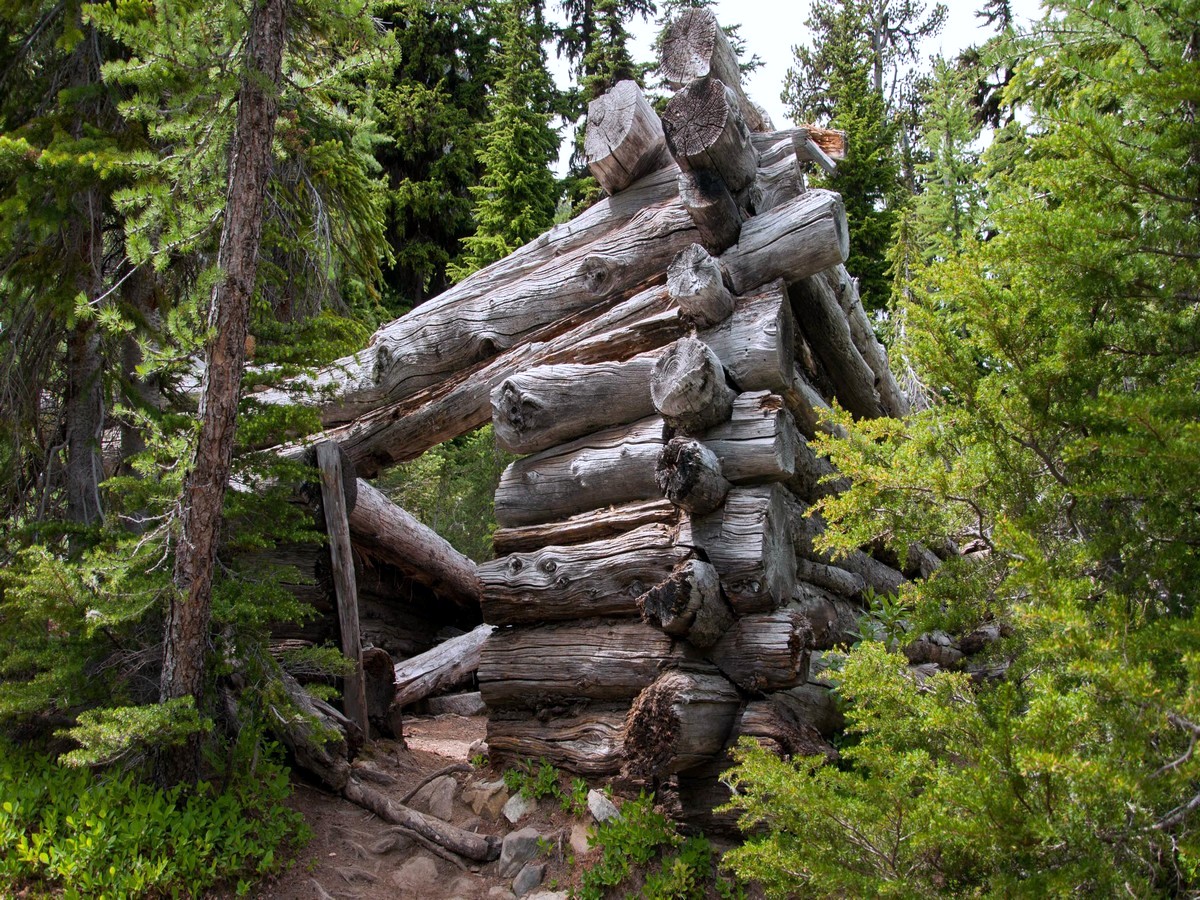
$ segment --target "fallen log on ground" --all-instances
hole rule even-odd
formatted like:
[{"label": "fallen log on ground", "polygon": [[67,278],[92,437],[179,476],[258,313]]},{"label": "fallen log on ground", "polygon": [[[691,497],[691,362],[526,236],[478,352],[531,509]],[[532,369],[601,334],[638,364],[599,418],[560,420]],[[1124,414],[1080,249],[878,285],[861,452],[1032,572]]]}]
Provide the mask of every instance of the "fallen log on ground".
[{"label": "fallen log on ground", "polygon": [[357,779],[351,778],[341,791],[346,799],[363,807],[391,824],[404,829],[423,842],[427,842],[465,858],[479,862],[488,862],[499,857],[501,844],[500,839],[493,835],[482,835],[461,829],[433,817],[418,812],[392,800],[380,792],[365,785]]}]

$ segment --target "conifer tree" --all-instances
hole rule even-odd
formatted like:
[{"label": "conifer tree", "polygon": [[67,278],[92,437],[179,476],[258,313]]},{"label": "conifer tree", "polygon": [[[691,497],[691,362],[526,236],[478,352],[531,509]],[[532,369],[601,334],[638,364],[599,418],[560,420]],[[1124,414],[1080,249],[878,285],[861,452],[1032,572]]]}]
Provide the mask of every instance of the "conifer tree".
[{"label": "conifer tree", "polygon": [[484,172],[479,185],[471,189],[475,199],[476,232],[464,240],[464,254],[452,270],[457,279],[507,255],[546,230],[552,222],[557,201],[557,184],[549,166],[558,157],[559,137],[551,127],[548,102],[552,92],[537,25],[528,0],[506,0],[501,9],[503,23],[499,52],[499,76],[492,104],[492,116],[477,155]]}]

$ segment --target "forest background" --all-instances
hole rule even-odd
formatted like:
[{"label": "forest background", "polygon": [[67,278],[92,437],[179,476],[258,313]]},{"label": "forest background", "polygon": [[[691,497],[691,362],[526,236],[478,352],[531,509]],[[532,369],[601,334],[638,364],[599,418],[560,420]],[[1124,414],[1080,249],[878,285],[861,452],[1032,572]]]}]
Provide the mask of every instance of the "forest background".
[{"label": "forest background", "polygon": [[[251,389],[354,351],[374,328],[579,211],[599,196],[576,151],[569,174],[555,178],[561,125],[622,77],[656,83],[630,51],[629,24],[703,2],[564,0],[552,18],[541,1],[115,0],[100,2],[0,2],[0,497],[5,521],[0,539],[0,717],[7,739],[0,820],[0,884],[66,883],[118,893],[202,889],[218,880],[248,884],[282,864],[286,781],[269,753],[271,721],[292,715],[278,681],[287,668],[339,667],[334,651],[278,660],[265,651],[268,624],[309,614],[277,586],[281,574],[239,564],[248,550],[313,535],[284,489],[306,474],[259,449],[318,429],[310,411],[256,407]],[[946,10],[907,0],[816,0],[783,90],[793,119],[845,129],[852,151],[829,184],[844,195],[851,225],[851,269],[915,405],[907,419],[857,422],[839,414],[822,446],[854,486],[823,502],[830,548],[958,547],[968,551],[884,605],[838,673],[847,722],[837,767],[776,760],[747,748],[733,777],[757,836],[725,861],[775,894],[1170,893],[1196,889],[1200,798],[1197,597],[1200,463],[1200,124],[1200,4],[1194,0],[1054,0],[1031,28],[1019,28],[1009,2],[986,0],[977,12],[994,37],[952,59],[924,58],[923,41],[939,32]],[[389,490],[477,559],[488,556],[486,510],[499,460],[484,432],[453,441],[390,479]],[[916,681],[900,652],[910,636],[933,628],[961,634],[986,621],[1006,627],[989,679],[951,672]],[[145,809],[139,834],[92,828],[114,800],[99,784]],[[547,68],[554,54],[568,61],[573,84],[558,89]]]}]

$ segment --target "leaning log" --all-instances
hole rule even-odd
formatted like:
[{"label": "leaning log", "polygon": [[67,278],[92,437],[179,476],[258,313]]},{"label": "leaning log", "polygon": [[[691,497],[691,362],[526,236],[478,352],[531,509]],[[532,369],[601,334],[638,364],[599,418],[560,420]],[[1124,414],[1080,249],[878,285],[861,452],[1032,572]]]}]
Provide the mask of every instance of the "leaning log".
[{"label": "leaning log", "polygon": [[603,95],[589,103],[584,148],[588,168],[606,192],[611,195],[622,191],[635,181],[669,161],[661,121],[637,84],[630,80],[622,80]]},{"label": "leaning log", "polygon": [[671,637],[637,620],[591,620],[568,624],[498,629],[484,648],[478,675],[481,693],[489,709],[559,707],[577,700],[614,701],[631,699],[655,680],[661,668],[681,658]]},{"label": "leaning log", "polygon": [[630,776],[662,778],[706,763],[723,748],[741,702],[738,692],[727,680],[714,670],[688,670],[668,671],[638,695],[630,710],[625,733],[624,751],[626,758],[625,772]]},{"label": "leaning log", "polygon": [[735,394],[726,384],[724,368],[715,352],[700,340],[692,337],[685,337],[674,343],[659,356],[651,374],[650,389],[653,405],[670,427],[688,434],[698,434],[728,419]]},{"label": "leaning log", "polygon": [[856,600],[861,598],[866,586],[861,576],[832,565],[828,565],[801,558],[797,562],[797,574],[799,580],[845,598]]},{"label": "leaning log", "polygon": [[413,834],[419,841],[431,843],[467,859],[485,863],[495,859],[500,855],[501,840],[493,835],[483,835],[464,830],[400,804],[379,791],[365,785],[357,779],[351,778],[342,790],[346,799],[363,807],[387,822]]},{"label": "leaning log", "polygon": [[720,175],[706,171],[680,172],[677,182],[680,198],[696,228],[702,245],[711,253],[721,253],[738,241],[742,220],[742,211]]},{"label": "leaning log", "polygon": [[588,704],[564,714],[533,717],[526,711],[493,710],[489,712],[486,738],[491,762],[542,759],[563,770],[588,777],[605,777],[619,774],[622,765],[625,727],[629,703],[617,704]]},{"label": "leaning log", "polygon": [[654,470],[663,445],[663,420],[655,416],[629,425],[604,430],[514,462],[502,474],[495,496],[496,521],[505,527],[529,525],[563,518],[603,507],[638,501],[658,496]]},{"label": "leaning log", "polygon": [[365,738],[357,725],[327,703],[310,695],[294,678],[286,673],[280,673],[281,684],[290,701],[290,709],[272,708],[269,727],[291,752],[298,767],[316,776],[325,784],[336,791],[345,787],[350,777],[350,762]]},{"label": "leaning log", "polygon": [[625,361],[607,361],[589,365],[561,364],[533,368],[507,378],[491,395],[494,427],[497,443],[513,453],[535,453],[579,436],[608,427],[630,423],[654,414],[650,393],[651,375],[659,354],[640,354]]},{"label": "leaning log", "polygon": [[684,437],[674,437],[663,448],[657,462],[655,476],[659,489],[671,503],[696,515],[703,515],[719,508],[732,486],[722,473],[722,462],[714,452],[696,439]]},{"label": "leaning log", "polygon": [[767,612],[784,604],[791,598],[795,582],[795,552],[791,541],[790,516],[786,489],[777,484],[760,486],[738,487],[731,490],[722,508],[706,516],[693,518],[688,540],[705,553],[720,574],[722,586],[734,609],[740,615]]},{"label": "leaning log", "polygon": [[680,308],[684,322],[702,328],[718,324],[730,316],[734,309],[734,298],[724,284],[719,263],[699,244],[694,244],[677,254],[667,271],[667,288],[671,300]]},{"label": "leaning log", "polygon": [[468,682],[479,667],[482,648],[495,628],[489,624],[482,624],[469,632],[444,642],[426,653],[395,665],[395,689],[392,706],[402,708],[436,693],[449,690]]},{"label": "leaning log", "polygon": [[711,564],[692,559],[678,565],[668,578],[655,586],[638,598],[637,603],[645,622],[673,636],[685,639],[695,647],[706,648],[717,642],[729,629],[733,623],[733,615],[721,594],[718,574]]},{"label": "leaning log", "polygon": [[676,544],[678,530],[664,525],[648,525],[615,537],[571,546],[550,546],[528,553],[517,553],[480,565],[479,576],[483,591],[482,609],[485,621],[497,625],[525,624],[604,616],[638,616],[637,599],[654,585],[666,579],[676,564],[688,556],[689,550]]},{"label": "leaning log", "polygon": [[468,609],[478,607],[479,589],[474,562],[457,551],[442,537],[389,500],[383,493],[365,481],[358,480],[358,500],[349,518],[350,531],[356,545],[365,549],[378,559],[392,565],[419,582],[428,586],[434,593]]},{"label": "leaning log", "polygon": [[740,111],[736,92],[718,78],[709,77],[691,81],[668,102],[662,118],[667,144],[681,169],[688,171],[705,171],[718,175],[735,199],[751,185],[757,172],[758,155],[751,142],[748,127]]},{"label": "leaning log", "polygon": [[519,527],[497,528],[493,535],[493,547],[497,558],[513,553],[532,551],[553,544],[570,545],[615,537],[645,525],[658,524],[673,526],[680,522],[680,511],[667,500],[650,500],[590,511],[559,521]]},{"label": "leaning log", "polygon": [[858,418],[874,418],[883,415],[885,411],[876,387],[875,373],[863,358],[852,338],[849,323],[830,282],[820,274],[797,280],[789,290],[794,313],[811,345],[830,374],[836,387],[837,398],[846,409]]},{"label": "leaning log", "polygon": [[795,686],[807,680],[810,650],[813,634],[808,618],[799,610],[791,606],[771,613],[745,616],[737,620],[725,635],[705,653],[726,676],[744,690],[751,692],[775,691]]},{"label": "leaning log", "polygon": [[738,106],[750,130],[754,132],[764,132],[769,125],[762,113],[747,97],[741,87],[741,71],[735,52],[710,9],[694,8],[684,11],[668,24],[663,37],[659,61],[659,73],[670,87],[677,90],[696,79],[711,77],[721,80],[735,91]]},{"label": "leaning log", "polygon": [[729,481],[738,484],[788,480],[794,476],[798,448],[802,440],[781,397],[765,390],[739,394],[732,405],[729,419],[704,433],[701,440],[721,461],[721,471]]},{"label": "leaning log", "polygon": [[744,222],[736,245],[723,253],[720,260],[734,292],[740,295],[758,286],[781,278],[790,284],[844,262],[849,252],[849,240],[845,212],[840,195],[826,190],[811,190],[793,200]]}]

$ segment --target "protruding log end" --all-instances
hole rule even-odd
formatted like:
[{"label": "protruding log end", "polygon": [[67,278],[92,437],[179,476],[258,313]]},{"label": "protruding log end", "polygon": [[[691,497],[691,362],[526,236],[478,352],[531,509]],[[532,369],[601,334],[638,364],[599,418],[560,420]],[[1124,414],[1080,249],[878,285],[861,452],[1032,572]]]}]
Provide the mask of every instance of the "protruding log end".
[{"label": "protruding log end", "polygon": [[714,352],[701,341],[693,337],[686,337],[678,341],[667,349],[655,365],[651,380],[651,394],[654,405],[668,425],[683,432],[693,434],[702,432],[729,419],[735,394],[726,384],[722,365]]},{"label": "protruding log end", "polygon": [[671,671],[662,675],[635,700],[627,720],[624,751],[627,759],[625,772],[636,777],[662,777],[691,769],[708,762],[721,751],[731,730],[741,701],[737,690],[718,674]]},{"label": "protruding log end", "polygon": [[734,299],[723,281],[719,264],[701,244],[693,244],[676,255],[668,270],[668,294],[681,310],[686,321],[698,327],[705,327],[717,324],[729,317],[734,309]]},{"label": "protruding log end", "polygon": [[692,558],[676,566],[670,577],[639,597],[637,602],[644,621],[676,637],[685,638],[693,645],[702,649],[713,645],[728,631],[733,622],[733,614],[721,595],[718,573],[711,564]]},{"label": "protruding log end", "polygon": [[690,171],[709,171],[720,176],[731,193],[736,196],[753,182],[757,172],[758,155],[752,144],[748,127],[739,110],[736,95],[724,82],[715,78],[704,78],[692,82],[671,99],[663,113],[663,126],[668,146],[680,167]]},{"label": "protruding log end", "polygon": [[663,447],[656,468],[656,482],[666,498],[673,504],[694,514],[703,515],[718,508],[731,488],[730,482],[723,476],[721,462],[713,451],[697,440],[684,437],[674,437]]},{"label": "protruding log end", "polygon": [[770,613],[743,617],[710,649],[709,656],[725,675],[745,690],[754,692],[786,689],[807,681],[813,631],[807,617],[797,609],[789,607]]},{"label": "protruding log end", "polygon": [[678,190],[685,207],[700,234],[704,247],[710,252],[720,254],[738,242],[743,217],[738,205],[720,177],[712,173],[698,171],[694,172],[681,172],[678,178]]},{"label": "protruding log end", "polygon": [[665,153],[666,145],[661,121],[634,81],[626,80],[617,83],[611,90],[589,104],[584,146],[588,168],[609,195],[615,194],[658,167]]}]

